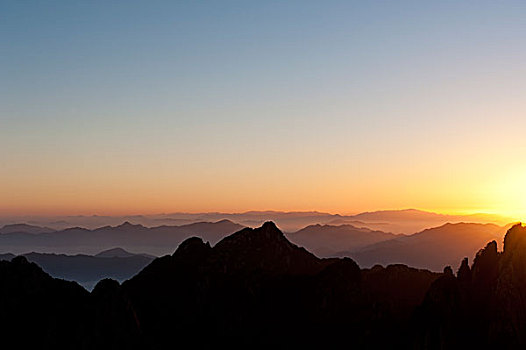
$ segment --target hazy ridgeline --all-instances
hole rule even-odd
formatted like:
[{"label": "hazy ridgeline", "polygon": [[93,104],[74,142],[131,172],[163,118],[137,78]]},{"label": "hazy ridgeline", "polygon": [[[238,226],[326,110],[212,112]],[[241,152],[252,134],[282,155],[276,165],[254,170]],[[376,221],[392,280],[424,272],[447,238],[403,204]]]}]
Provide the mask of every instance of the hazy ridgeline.
[{"label": "hazy ridgeline", "polygon": [[[177,226],[171,225],[148,227],[127,222],[114,226],[105,226],[94,229],[76,227],[58,230],[49,227],[24,224],[10,224],[0,228],[0,260],[9,260],[22,253],[29,261],[36,263],[52,276],[77,282],[89,290],[102,278],[111,278],[121,282],[134,276],[155,257],[173,253],[174,248],[189,237],[198,237],[213,245],[225,237],[243,228],[240,224],[223,219],[216,222],[196,222]],[[265,215],[278,217],[287,223],[309,222],[315,219],[329,220],[332,224],[313,224],[296,231],[284,234],[290,241],[322,258],[351,257],[362,269],[376,265],[402,264],[439,272],[447,265],[455,266],[464,257],[473,258],[480,247],[493,240],[501,244],[504,234],[509,226],[498,226],[494,224],[461,223],[444,225],[424,230],[414,234],[396,234],[366,227],[385,226],[416,226],[412,222],[433,224],[450,217],[412,210],[367,213],[356,215],[372,221],[354,221],[355,226],[342,219],[327,218],[325,214],[301,213],[255,212],[235,215],[244,222]],[[206,214],[212,217],[217,214]]]},{"label": "hazy ridgeline", "polygon": [[[96,254],[104,250],[119,247],[129,251],[148,254],[158,256],[170,253],[174,248],[186,238],[193,236],[198,236],[213,243],[243,227],[227,220],[223,220],[214,223],[206,222],[195,223],[179,226],[161,226],[149,228],[141,225],[134,225],[126,222],[116,226],[106,226],[91,230],[79,227],[74,227],[63,230],[39,233],[28,233],[20,229],[15,232],[9,227],[9,233],[0,234],[0,248],[2,252],[19,254],[33,251],[49,253],[80,254]],[[37,227],[31,226],[31,230],[36,231]]]},{"label": "hazy ridgeline", "polygon": [[[468,222],[475,223],[492,223],[503,225],[513,221],[508,218],[496,215],[481,214],[465,215],[450,215],[440,214],[413,209],[404,210],[388,210],[362,213],[354,215],[344,215],[319,212],[252,211],[240,213],[223,213],[217,212],[195,213],[177,213],[153,215],[113,216],[53,216],[49,217],[33,216],[6,216],[0,217],[0,225],[15,225],[8,231],[13,232],[20,228],[20,223],[44,227],[30,233],[58,231],[74,227],[80,227],[92,230],[107,226],[120,226],[124,221],[148,227],[169,226],[184,226],[190,224],[204,222],[215,222],[223,220],[228,220],[247,227],[257,227],[268,221],[273,221],[281,229],[286,232],[294,232],[311,225],[340,225],[345,224],[398,234],[410,234],[448,223]],[[24,233],[29,228],[25,227]]]}]

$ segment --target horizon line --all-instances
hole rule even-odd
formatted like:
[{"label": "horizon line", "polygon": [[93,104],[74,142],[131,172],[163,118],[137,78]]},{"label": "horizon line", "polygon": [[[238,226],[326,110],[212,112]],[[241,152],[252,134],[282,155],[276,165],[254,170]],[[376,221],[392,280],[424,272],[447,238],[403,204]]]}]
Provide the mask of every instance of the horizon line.
[{"label": "horizon line", "polygon": [[216,214],[237,215],[241,215],[253,213],[299,214],[310,213],[337,216],[355,216],[365,214],[387,212],[405,212],[412,211],[431,214],[449,216],[468,216],[483,215],[499,217],[503,219],[514,219],[513,215],[499,213],[490,211],[458,210],[445,211],[419,208],[415,207],[405,207],[403,208],[394,209],[384,208],[375,210],[371,209],[356,212],[334,211],[324,211],[312,209],[308,210],[282,210],[270,209],[256,210],[258,209],[239,211],[241,210],[226,211],[219,210],[197,211],[185,210],[179,211],[144,213],[126,213],[104,214],[98,213],[88,214],[84,213],[72,214],[64,214],[60,213],[54,214],[35,213],[19,214],[0,214],[1,218],[14,217],[129,217],[140,216],[144,217],[153,216],[180,215]]}]

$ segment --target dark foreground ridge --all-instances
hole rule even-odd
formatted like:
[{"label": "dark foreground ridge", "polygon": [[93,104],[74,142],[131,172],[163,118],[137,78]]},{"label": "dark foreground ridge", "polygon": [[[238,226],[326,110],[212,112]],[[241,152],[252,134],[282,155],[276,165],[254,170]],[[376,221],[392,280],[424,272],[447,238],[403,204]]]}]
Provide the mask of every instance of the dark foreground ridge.
[{"label": "dark foreground ridge", "polygon": [[352,259],[319,259],[304,249],[293,245],[273,223],[268,222],[258,229],[246,228],[223,239],[213,247],[199,238],[190,238],[180,244],[174,254],[156,259],[137,275],[121,285],[113,280],[102,280],[90,294],[75,283],[51,278],[36,265],[22,257],[0,262],[0,330],[3,342],[17,344],[21,347],[98,349],[233,348],[377,348],[388,349],[520,348],[526,344],[526,305],[522,302],[526,294],[526,229],[519,225],[512,227],[506,235],[503,253],[498,253],[496,242],[491,242],[478,253],[472,266],[464,259],[456,276],[449,267],[439,274],[402,265],[378,266],[362,271]]}]

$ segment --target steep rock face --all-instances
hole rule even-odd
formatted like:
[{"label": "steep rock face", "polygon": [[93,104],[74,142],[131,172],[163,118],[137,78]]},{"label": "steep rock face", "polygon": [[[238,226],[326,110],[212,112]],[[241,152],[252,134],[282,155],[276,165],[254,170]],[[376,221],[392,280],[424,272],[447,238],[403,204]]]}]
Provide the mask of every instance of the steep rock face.
[{"label": "steep rock face", "polygon": [[526,229],[519,224],[510,228],[505,237],[503,253],[498,253],[496,241],[490,242],[477,253],[471,269],[466,259],[462,261],[456,278],[451,275],[443,276],[432,285],[418,314],[417,320],[422,325],[420,343],[425,348],[442,347],[477,347],[522,348],[526,346],[526,278]]},{"label": "steep rock face", "polygon": [[469,263],[468,258],[464,258],[462,261],[460,266],[457,272],[457,277],[460,283],[469,284],[472,282],[472,272],[470,266],[469,268]]},{"label": "steep rock face", "polygon": [[494,339],[505,346],[526,345],[526,228],[519,224],[512,227],[508,232],[504,241],[504,250],[500,257],[499,272],[498,278],[495,286],[494,299],[495,309],[493,313],[495,317],[490,326],[490,337]]},{"label": "steep rock face", "polygon": [[499,254],[497,251],[497,245],[495,241],[491,241],[482,249],[476,254],[472,268],[472,279],[474,286],[484,290],[491,290],[494,286],[499,274]]}]

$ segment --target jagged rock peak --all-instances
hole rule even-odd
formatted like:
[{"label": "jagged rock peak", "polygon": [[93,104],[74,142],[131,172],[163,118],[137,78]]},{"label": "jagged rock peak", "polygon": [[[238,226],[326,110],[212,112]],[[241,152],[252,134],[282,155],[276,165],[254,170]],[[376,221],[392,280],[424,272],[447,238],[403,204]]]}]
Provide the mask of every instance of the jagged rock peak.
[{"label": "jagged rock peak", "polygon": [[260,229],[265,230],[273,231],[277,231],[281,232],[273,221],[267,221],[266,220],[260,228]]},{"label": "jagged rock peak", "polygon": [[225,238],[215,246],[222,246],[226,244],[245,245],[257,244],[272,245],[279,242],[282,243],[290,244],[283,234],[272,221],[266,221],[261,227],[252,229],[253,228],[246,228],[231,235]]},{"label": "jagged rock peak", "polygon": [[522,224],[518,223],[510,228],[506,234],[504,240],[504,250],[503,248],[504,253],[511,253],[511,251],[518,249],[526,250],[526,227],[522,226]]},{"label": "jagged rock peak", "polygon": [[497,251],[497,245],[496,241],[492,241],[487,244],[485,248],[481,249],[476,255],[472,267],[472,277],[474,281],[480,280],[485,281],[494,278],[497,269],[499,257],[499,253]]},{"label": "jagged rock peak", "polygon": [[304,249],[297,246],[288,241],[284,234],[278,229],[274,223],[269,221],[264,223],[260,228],[246,228],[231,235],[223,239],[214,246],[214,254],[218,264],[223,266],[225,271],[240,270],[258,270],[275,273],[310,273],[319,269],[320,265],[320,260]]},{"label": "jagged rock peak", "polygon": [[96,285],[91,294],[95,296],[102,296],[110,294],[114,294],[118,292],[120,288],[120,283],[117,281],[113,279],[107,278],[100,280]]},{"label": "jagged rock peak", "polygon": [[15,256],[11,261],[12,264],[15,265],[28,265],[30,264],[26,257],[22,255],[17,255],[19,256]]},{"label": "jagged rock peak", "polygon": [[457,272],[457,279],[464,282],[464,281],[468,282],[471,281],[471,270],[469,266],[469,262],[467,257],[465,257],[462,261],[460,266]]},{"label": "jagged rock peak", "polygon": [[453,276],[453,271],[451,267],[451,266],[447,265],[449,266],[445,266],[443,270],[444,275]]},{"label": "jagged rock peak", "polygon": [[[272,234],[276,234],[279,236],[284,237],[284,236],[281,230],[277,227],[275,223],[271,221],[267,221],[261,226],[260,230],[267,235]],[[254,230],[257,231],[257,230],[258,229]]]},{"label": "jagged rock peak", "polygon": [[190,237],[181,243],[173,255],[175,257],[182,257],[180,258],[189,257],[200,257],[208,253],[212,249],[209,242],[204,242],[201,238],[197,237]]},{"label": "jagged rock peak", "polygon": [[492,241],[487,243],[487,245],[476,254],[475,260],[477,260],[477,258],[480,258],[488,256],[497,256],[497,244],[495,240]]}]

